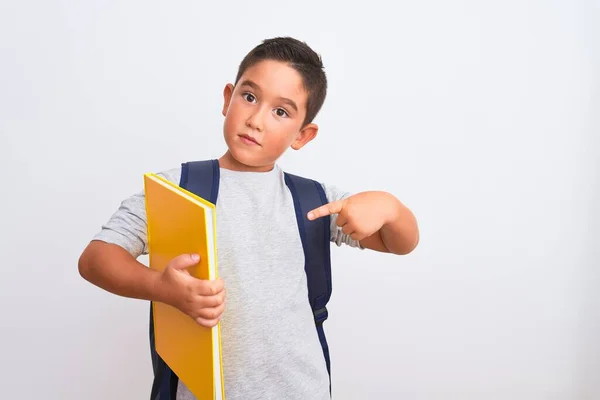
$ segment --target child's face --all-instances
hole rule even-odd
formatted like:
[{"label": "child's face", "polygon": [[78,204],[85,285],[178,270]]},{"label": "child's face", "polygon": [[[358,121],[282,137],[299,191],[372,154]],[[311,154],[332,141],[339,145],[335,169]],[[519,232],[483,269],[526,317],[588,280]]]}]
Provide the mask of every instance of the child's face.
[{"label": "child's face", "polygon": [[313,139],[317,132],[317,126],[313,124],[302,126],[306,113],[307,92],[304,88],[301,76],[295,69],[280,61],[264,60],[247,69],[240,78],[236,86],[229,84],[224,88],[224,135],[230,154],[236,162],[256,170],[269,170],[289,146],[297,150]]}]

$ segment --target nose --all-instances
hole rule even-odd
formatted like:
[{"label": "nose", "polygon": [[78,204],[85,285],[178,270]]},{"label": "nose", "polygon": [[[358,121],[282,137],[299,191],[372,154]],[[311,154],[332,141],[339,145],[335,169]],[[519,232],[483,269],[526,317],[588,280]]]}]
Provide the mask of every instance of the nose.
[{"label": "nose", "polygon": [[264,111],[260,108],[258,108],[252,112],[249,116],[246,121],[246,125],[250,128],[259,132],[262,132],[264,128],[264,121],[263,117]]}]

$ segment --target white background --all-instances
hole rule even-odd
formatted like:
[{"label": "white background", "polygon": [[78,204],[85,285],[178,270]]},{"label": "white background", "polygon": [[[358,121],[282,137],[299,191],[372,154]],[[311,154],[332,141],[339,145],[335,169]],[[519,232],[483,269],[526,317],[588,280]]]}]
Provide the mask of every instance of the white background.
[{"label": "white background", "polygon": [[481,400],[600,399],[599,218],[600,7],[597,1],[520,1],[302,2],[172,2],[118,1],[88,2],[3,0],[0,4],[0,158],[1,177],[0,383],[4,399],[147,399],[152,378],[148,339],[148,303],[113,296],[85,282],[77,272],[77,259],[86,244],[124,198],[142,188],[142,173],[176,167],[181,161],[218,157],[225,151],[220,110],[224,85],[233,79],[242,56],[264,38],[288,34],[304,40],[323,56],[331,91],[317,121],[321,135],[303,151],[283,156],[282,168],[354,191],[377,189],[391,191],[414,211],[420,223],[421,243],[412,255],[401,257],[333,247],[334,289],[326,330],[331,347],[335,399]]}]

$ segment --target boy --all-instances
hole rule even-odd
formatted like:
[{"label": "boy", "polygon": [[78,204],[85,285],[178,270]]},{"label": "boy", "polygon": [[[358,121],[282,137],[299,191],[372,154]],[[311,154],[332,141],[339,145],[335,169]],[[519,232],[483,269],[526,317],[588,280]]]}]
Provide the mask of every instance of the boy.
[{"label": "boy", "polygon": [[[288,147],[298,150],[315,138],[319,127],[312,122],[325,100],[327,84],[320,57],[304,43],[291,38],[267,39],[251,51],[242,61],[234,84],[226,84],[223,95],[224,136],[228,149],[219,160],[220,173],[217,220],[218,259],[220,280],[202,282],[186,273],[186,268],[198,263],[198,256],[185,254],[173,259],[163,272],[150,270],[136,260],[138,256],[147,252],[146,220],[143,192],[126,199],[81,255],[78,271],[86,280],[116,295],[166,303],[178,308],[203,326],[212,327],[221,320],[225,390],[227,399],[330,399],[328,372],[315,327],[314,316],[307,300],[307,283],[304,267],[304,257],[291,195],[284,182],[283,172],[275,163]],[[308,213],[309,220],[331,214],[331,242],[397,254],[408,254],[418,243],[418,228],[413,214],[392,195],[384,192],[367,192],[350,195],[323,184],[328,203]],[[181,167],[160,174],[176,184],[180,183]],[[192,395],[180,381],[177,387],[177,400],[193,399]]]}]

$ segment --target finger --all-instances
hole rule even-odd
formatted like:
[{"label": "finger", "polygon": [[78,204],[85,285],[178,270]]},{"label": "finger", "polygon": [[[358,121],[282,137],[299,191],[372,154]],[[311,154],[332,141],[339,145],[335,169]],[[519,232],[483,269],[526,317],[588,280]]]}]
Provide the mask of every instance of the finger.
[{"label": "finger", "polygon": [[183,254],[176,257],[171,260],[168,265],[170,267],[177,270],[185,270],[185,269],[195,265],[200,261],[200,256],[197,254]]},{"label": "finger", "polygon": [[308,213],[307,217],[309,220],[313,220],[319,218],[329,215],[339,213],[342,209],[345,203],[345,200],[339,200],[324,205],[313,210]]},{"label": "finger", "polygon": [[224,289],[219,293],[215,295],[211,296],[201,296],[202,298],[201,300],[203,307],[215,307],[219,306],[224,303],[226,290]]},{"label": "finger", "polygon": [[336,218],[336,222],[335,222],[338,227],[342,227],[347,224],[348,220],[346,214],[347,213],[339,213]]},{"label": "finger", "polygon": [[352,224],[345,224],[342,228],[342,232],[347,235],[352,235],[350,234],[354,233],[354,226],[353,228]]},{"label": "finger", "polygon": [[199,280],[198,294],[205,296],[212,296],[217,294],[224,290],[224,282],[220,277],[215,280]]},{"label": "finger", "polygon": [[366,238],[366,235],[362,234],[358,232],[354,232],[350,234],[350,238],[353,240],[358,241],[362,240]]},{"label": "finger", "polygon": [[222,304],[216,307],[206,308],[201,309],[198,314],[198,317],[207,320],[212,320],[219,319],[223,313],[224,311],[225,305],[223,302]]},{"label": "finger", "polygon": [[217,325],[219,321],[219,319],[209,320],[202,318],[199,317],[195,319],[196,323],[197,323],[202,326],[209,328],[211,328]]}]

